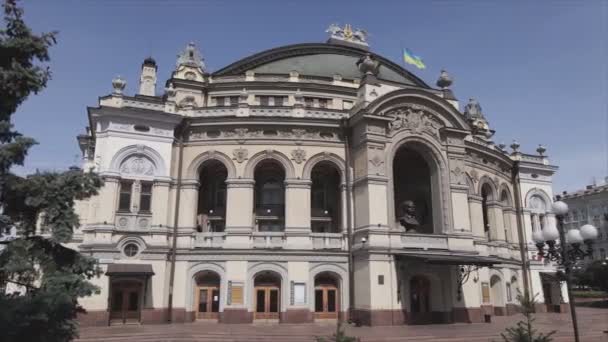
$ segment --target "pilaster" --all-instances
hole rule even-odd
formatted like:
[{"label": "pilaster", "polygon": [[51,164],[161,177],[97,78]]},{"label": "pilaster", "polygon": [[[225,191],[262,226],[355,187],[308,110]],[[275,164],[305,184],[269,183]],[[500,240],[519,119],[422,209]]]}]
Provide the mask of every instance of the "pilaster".
[{"label": "pilaster", "polygon": [[234,179],[226,179],[227,190],[226,221],[226,244],[248,247],[253,225],[253,215],[254,179]]}]

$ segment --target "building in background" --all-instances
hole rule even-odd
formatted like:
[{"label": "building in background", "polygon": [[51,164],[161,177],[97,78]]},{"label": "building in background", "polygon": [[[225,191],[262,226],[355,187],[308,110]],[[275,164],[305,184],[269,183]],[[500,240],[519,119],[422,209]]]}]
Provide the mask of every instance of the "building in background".
[{"label": "building in background", "polygon": [[90,128],[78,138],[84,157],[84,169],[98,172],[106,181],[98,196],[77,204],[81,220],[72,246],[99,259],[105,274],[94,281],[102,291],[81,301],[89,314],[80,317],[83,324],[209,320],[231,323],[262,321],[295,323],[349,318],[362,324],[410,324],[436,322],[483,322],[486,315],[504,315],[516,312],[516,293],[526,284],[551,309],[567,302],[552,265],[534,259],[529,273],[521,273],[522,258],[536,255],[531,232],[555,221],[550,209],[552,176],[557,167],[551,166],[542,148],[535,154],[524,154],[514,142],[511,153],[491,140],[493,133],[479,103],[471,98],[462,110],[450,87],[453,80],[443,71],[435,89],[399,65],[369,50],[365,31],[332,25],[328,42],[282,46],[244,58],[214,72],[208,71],[195,45],[190,43],[180,54],[162,93],[156,91],[158,64],[150,57],[143,62],[138,94],[125,95],[126,80],[114,78],[112,94],[100,97],[98,106],[88,108]]},{"label": "building in background", "polygon": [[599,235],[593,246],[594,251],[592,260],[608,260],[608,177],[605,183],[601,184],[588,185],[585,189],[572,192],[563,191],[561,196],[563,201],[567,203],[569,207],[569,212],[565,219],[565,224],[566,228],[579,228],[586,224],[594,225],[598,230]]}]

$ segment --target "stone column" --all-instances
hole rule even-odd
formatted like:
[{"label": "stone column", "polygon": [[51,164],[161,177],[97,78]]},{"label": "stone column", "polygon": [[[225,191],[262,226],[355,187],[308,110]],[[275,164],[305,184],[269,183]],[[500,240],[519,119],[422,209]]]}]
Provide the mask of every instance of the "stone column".
[{"label": "stone column", "polygon": [[312,182],[309,180],[297,180],[291,179],[285,181],[285,231],[287,239],[286,248],[303,249],[307,249],[311,247],[311,241],[309,236],[311,232],[311,186]]},{"label": "stone column", "polygon": [[496,240],[505,241],[505,235],[503,219],[502,208],[500,204],[495,202],[489,202],[488,205],[488,213],[490,225],[490,228],[492,240]]},{"label": "stone column", "polygon": [[226,226],[226,245],[237,245],[243,247],[249,247],[249,241],[253,226],[253,213],[254,205],[253,201],[254,195],[254,179],[233,179],[226,179],[227,191]]},{"label": "stone column", "polygon": [[470,218],[473,235],[480,237],[485,237],[483,221],[482,200],[482,196],[473,195],[469,195],[468,198]]},{"label": "stone column", "polygon": [[343,233],[347,233],[348,229],[347,225],[348,219],[348,207],[347,209],[348,203],[348,196],[347,185],[345,184],[341,184],[340,187],[341,212],[341,225],[342,231]]},{"label": "stone column", "polygon": [[166,227],[172,225],[168,222],[169,204],[169,181],[160,181],[156,180],[153,185],[152,202],[151,206],[152,212],[152,227]]},{"label": "stone column", "polygon": [[179,220],[178,227],[181,229],[189,229],[196,230],[196,213],[198,201],[199,182],[195,180],[183,180],[181,186],[181,194],[179,210]]},{"label": "stone column", "polygon": [[104,225],[109,225],[114,226],[115,214],[118,207],[118,203],[120,184],[120,180],[118,177],[108,176],[103,177],[105,184],[99,191],[99,193],[94,201],[92,211],[91,209],[89,221],[91,224]]}]

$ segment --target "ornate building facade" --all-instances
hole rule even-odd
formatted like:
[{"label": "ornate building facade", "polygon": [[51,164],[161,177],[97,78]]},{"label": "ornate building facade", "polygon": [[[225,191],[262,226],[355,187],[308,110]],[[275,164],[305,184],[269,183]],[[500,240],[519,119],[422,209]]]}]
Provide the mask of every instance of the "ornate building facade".
[{"label": "ornate building facade", "polygon": [[603,184],[599,184],[587,185],[584,189],[572,192],[563,191],[561,196],[562,200],[567,203],[570,209],[569,213],[565,218],[565,224],[568,229],[573,228],[578,228],[586,224],[594,225],[598,230],[598,238],[594,242],[594,249],[593,260],[603,260],[608,261],[608,176]]},{"label": "ornate building facade", "polygon": [[[435,89],[402,67],[369,50],[364,31],[331,26],[329,42],[289,45],[261,52],[209,73],[193,43],[182,51],[161,95],[155,92],[157,65],[151,57],[143,62],[138,95],[125,95],[125,80],[113,79],[113,93],[100,98],[98,106],[88,108],[90,128],[78,138],[84,157],[84,169],[98,172],[106,181],[98,196],[77,205],[82,224],[76,231],[73,247],[98,259],[105,273],[94,281],[102,291],[81,301],[89,313],[80,318],[84,324],[178,322],[202,319],[236,324],[257,321],[296,322],[347,319],[363,324],[410,324],[434,322],[482,322],[486,315],[505,315],[516,311],[516,291],[526,286],[544,300],[541,274],[556,271],[550,265],[532,260],[532,269],[522,273],[522,260],[535,253],[530,234],[537,219],[551,221],[551,177],[556,170],[543,155],[523,154],[515,143],[511,152],[491,140],[493,133],[478,102],[470,99],[462,112],[450,88],[453,80],[443,71]],[[552,303],[568,301],[558,294]]]}]

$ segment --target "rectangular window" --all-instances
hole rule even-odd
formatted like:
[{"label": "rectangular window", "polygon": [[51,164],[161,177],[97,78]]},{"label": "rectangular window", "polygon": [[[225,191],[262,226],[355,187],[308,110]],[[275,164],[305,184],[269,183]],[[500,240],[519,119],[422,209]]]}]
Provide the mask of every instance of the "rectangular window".
[{"label": "rectangular window", "polygon": [[294,305],[302,305],[306,304],[306,284],[304,283],[294,283],[293,287],[294,297]]},{"label": "rectangular window", "polygon": [[324,99],[320,98],[319,100],[318,98],[319,107],[322,108],[328,108],[328,101],[329,103],[328,99]]},{"label": "rectangular window", "polygon": [[506,283],[507,300],[507,301],[511,302],[512,300],[511,284],[510,283]]},{"label": "rectangular window", "polygon": [[259,96],[260,104],[262,106],[269,106],[269,97],[267,96]]},{"label": "rectangular window", "polygon": [[140,206],[139,210],[142,212],[150,212],[151,208],[152,189],[152,185],[154,185],[150,182],[142,182],[141,184],[140,201]]},{"label": "rectangular window", "polygon": [[239,102],[239,97],[237,96],[231,96],[229,97],[230,105],[233,106],[237,106]]},{"label": "rectangular window", "polygon": [[217,106],[221,106],[219,107],[225,106],[225,97],[215,97],[216,105]]},{"label": "rectangular window", "polygon": [[133,183],[130,181],[122,181],[120,184],[120,188],[119,203],[118,210],[121,211],[129,211],[130,209],[131,201],[132,187]]},{"label": "rectangular window", "polygon": [[378,275],[378,284],[380,285],[384,285],[384,275]]},{"label": "rectangular window", "polygon": [[305,103],[305,107],[313,107],[314,103],[314,99],[309,97],[305,97],[304,99]]},{"label": "rectangular window", "polygon": [[283,106],[284,104],[284,97],[279,96],[274,98],[274,105],[277,106]]},{"label": "rectangular window", "polygon": [[490,292],[489,283],[485,282],[483,282],[481,283],[482,293],[482,302],[485,303],[489,303],[490,301]]}]

